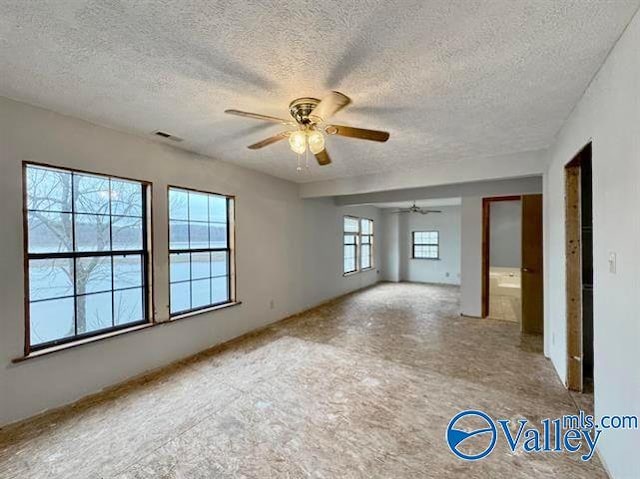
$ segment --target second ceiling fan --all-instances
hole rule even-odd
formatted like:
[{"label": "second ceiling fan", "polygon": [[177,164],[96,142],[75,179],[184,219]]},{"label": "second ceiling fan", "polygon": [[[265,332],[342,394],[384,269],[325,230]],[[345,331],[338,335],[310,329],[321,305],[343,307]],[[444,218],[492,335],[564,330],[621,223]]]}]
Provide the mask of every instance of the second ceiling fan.
[{"label": "second ceiling fan", "polygon": [[393,213],[417,213],[425,215],[427,214],[434,213],[440,213],[443,211],[439,210],[428,209],[420,207],[417,206],[415,200],[412,205],[410,207],[406,208],[402,208],[392,212]]},{"label": "second ceiling fan", "polygon": [[299,155],[303,154],[309,149],[320,165],[327,165],[331,163],[331,159],[325,147],[325,135],[337,135],[352,138],[381,142],[386,142],[390,136],[388,132],[332,124],[327,122],[331,117],[352,102],[347,96],[337,91],[333,91],[321,100],[308,97],[299,98],[292,101],[289,106],[289,111],[293,119],[288,120],[271,116],[231,109],[225,110],[225,113],[281,124],[290,128],[249,146],[248,148],[254,150],[262,148],[282,140],[287,139],[292,150]]}]

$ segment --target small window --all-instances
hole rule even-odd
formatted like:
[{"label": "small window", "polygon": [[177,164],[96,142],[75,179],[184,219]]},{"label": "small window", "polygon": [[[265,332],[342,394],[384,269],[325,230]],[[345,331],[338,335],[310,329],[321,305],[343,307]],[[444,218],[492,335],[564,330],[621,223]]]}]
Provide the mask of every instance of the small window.
[{"label": "small window", "polygon": [[439,235],[438,231],[417,231],[412,233],[412,258],[417,259],[439,259]]},{"label": "small window", "polygon": [[40,349],[150,321],[149,294],[149,274],[150,254],[147,219],[148,201],[150,184],[141,182],[56,168],[25,164],[25,191],[28,304],[28,350]]},{"label": "small window", "polygon": [[233,297],[232,265],[233,261],[233,198],[228,196],[170,187],[169,192],[169,231],[170,315],[174,316],[205,309],[231,302]]},{"label": "small window", "polygon": [[373,267],[373,220],[363,218],[360,222],[361,226],[360,231],[361,246],[360,250],[361,256],[361,269],[364,270],[369,269]]}]

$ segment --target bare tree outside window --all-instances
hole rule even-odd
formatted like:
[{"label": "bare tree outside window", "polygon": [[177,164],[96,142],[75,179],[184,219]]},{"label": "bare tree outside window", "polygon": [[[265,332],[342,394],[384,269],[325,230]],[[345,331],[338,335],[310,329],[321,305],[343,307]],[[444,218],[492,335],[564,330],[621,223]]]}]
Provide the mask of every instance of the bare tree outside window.
[{"label": "bare tree outside window", "polygon": [[139,182],[27,164],[25,168],[28,236],[30,345],[35,346],[48,345],[146,320],[146,272],[147,266],[146,235],[146,186]]}]

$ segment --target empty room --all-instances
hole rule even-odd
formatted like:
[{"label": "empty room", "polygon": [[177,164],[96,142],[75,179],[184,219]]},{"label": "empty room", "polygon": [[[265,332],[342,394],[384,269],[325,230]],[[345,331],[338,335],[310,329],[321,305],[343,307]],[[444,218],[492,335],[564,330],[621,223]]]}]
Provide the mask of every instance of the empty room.
[{"label": "empty room", "polygon": [[247,1],[0,0],[0,479],[285,478],[477,478],[640,479],[640,347],[640,215],[640,0],[398,0],[365,2]]}]

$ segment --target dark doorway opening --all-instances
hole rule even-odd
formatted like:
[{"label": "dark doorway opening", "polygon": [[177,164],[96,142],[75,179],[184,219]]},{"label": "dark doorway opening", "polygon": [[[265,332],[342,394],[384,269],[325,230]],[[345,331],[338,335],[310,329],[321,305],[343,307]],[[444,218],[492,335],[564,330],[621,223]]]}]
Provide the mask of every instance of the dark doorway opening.
[{"label": "dark doorway opening", "polygon": [[565,167],[566,227],[566,272],[568,369],[567,384],[570,390],[589,392],[593,392],[594,347],[593,314],[593,227],[592,176],[592,151],[591,144],[587,144]]}]

